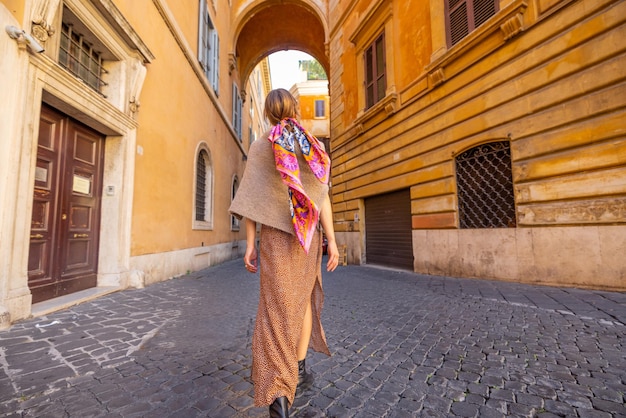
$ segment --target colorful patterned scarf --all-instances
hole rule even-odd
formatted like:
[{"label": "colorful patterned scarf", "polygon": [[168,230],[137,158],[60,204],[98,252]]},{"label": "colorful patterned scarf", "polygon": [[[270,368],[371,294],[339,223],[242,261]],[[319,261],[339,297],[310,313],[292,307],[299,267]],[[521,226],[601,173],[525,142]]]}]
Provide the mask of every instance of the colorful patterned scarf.
[{"label": "colorful patterned scarf", "polygon": [[300,171],[297,157],[295,151],[295,141],[297,140],[305,160],[317,179],[324,184],[329,184],[330,161],[328,156],[324,151],[319,140],[309,133],[292,118],[285,118],[273,127],[268,138],[272,145],[274,152],[276,167],[288,189],[292,222],[294,226],[295,234],[304,250],[307,254],[319,219],[319,210],[314,202],[307,196],[300,179]]}]

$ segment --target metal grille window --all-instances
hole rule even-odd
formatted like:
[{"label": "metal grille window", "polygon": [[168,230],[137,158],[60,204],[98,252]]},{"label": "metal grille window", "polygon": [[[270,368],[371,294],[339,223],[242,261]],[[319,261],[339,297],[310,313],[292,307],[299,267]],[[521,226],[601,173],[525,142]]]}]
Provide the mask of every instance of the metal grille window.
[{"label": "metal grille window", "polygon": [[473,228],[503,228],[516,226],[516,218],[511,166],[510,145],[508,141],[502,141],[483,144],[473,148],[456,157],[456,170],[460,227],[464,229]]},{"label": "metal grille window", "polygon": [[447,37],[448,46],[453,46],[486,21],[498,11],[499,7],[499,0],[444,0],[446,9]]},{"label": "metal grille window", "polygon": [[[232,215],[231,216],[231,230],[232,230],[236,231],[240,229],[240,222],[238,218]],[[233,199],[234,200],[238,187],[238,178],[236,175],[233,180],[232,186],[231,197],[231,203]]]},{"label": "metal grille window", "polygon": [[102,75],[108,73],[103,67],[103,61],[100,53],[94,50],[93,45],[86,40],[83,34],[75,32],[72,24],[63,23],[60,40],[59,61],[60,65],[82,80],[94,90],[102,94],[102,87],[108,85],[102,80]]},{"label": "metal grille window", "polygon": [[195,215],[196,221],[207,221],[208,179],[207,167],[208,165],[208,154],[205,150],[201,150],[197,158],[196,177],[195,209]]},{"label": "metal grille window", "polygon": [[366,108],[368,109],[385,97],[386,89],[386,77],[385,68],[386,64],[384,40],[384,32],[365,50],[364,56],[365,64],[365,78],[366,100]]}]

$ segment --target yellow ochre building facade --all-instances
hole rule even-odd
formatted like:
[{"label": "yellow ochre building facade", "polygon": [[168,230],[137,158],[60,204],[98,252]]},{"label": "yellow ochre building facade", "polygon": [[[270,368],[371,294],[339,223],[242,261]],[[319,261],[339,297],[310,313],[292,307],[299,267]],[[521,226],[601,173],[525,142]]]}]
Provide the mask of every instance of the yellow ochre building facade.
[{"label": "yellow ochre building facade", "polygon": [[609,0],[514,0],[330,1],[329,23],[331,123],[333,201],[338,239],[348,246],[348,262],[381,264],[428,274],[622,290],[626,289],[626,262],[623,255],[626,244],[626,54],[626,2]]}]

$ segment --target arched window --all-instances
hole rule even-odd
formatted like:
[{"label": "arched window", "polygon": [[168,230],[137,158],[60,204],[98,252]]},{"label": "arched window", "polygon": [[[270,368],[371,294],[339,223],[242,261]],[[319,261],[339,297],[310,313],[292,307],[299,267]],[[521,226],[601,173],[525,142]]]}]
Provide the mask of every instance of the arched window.
[{"label": "arched window", "polygon": [[508,141],[498,141],[479,145],[462,153],[456,157],[456,170],[459,216],[460,228],[464,229],[473,228],[504,228],[516,226],[516,218],[511,163],[510,145]]},{"label": "arched window", "polygon": [[194,221],[193,225],[194,229],[212,229],[213,205],[213,169],[209,151],[207,146],[203,143],[196,154],[194,196]]},{"label": "arched window", "polygon": [[[235,174],[232,181],[231,196],[231,203],[234,198],[238,188],[238,178]],[[240,222],[238,218],[232,215],[230,215],[231,219],[231,230],[235,231],[239,231],[240,227]]]}]

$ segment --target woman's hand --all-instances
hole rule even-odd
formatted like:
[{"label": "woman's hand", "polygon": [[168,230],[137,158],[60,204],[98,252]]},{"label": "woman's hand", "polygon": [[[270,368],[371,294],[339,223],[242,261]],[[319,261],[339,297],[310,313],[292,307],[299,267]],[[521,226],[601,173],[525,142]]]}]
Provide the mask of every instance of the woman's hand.
[{"label": "woman's hand", "polygon": [[256,273],[258,266],[258,256],[256,248],[256,223],[250,219],[246,218],[246,251],[244,257],[244,262],[246,270],[252,273]]},{"label": "woman's hand", "polygon": [[258,268],[258,257],[256,247],[252,246],[253,247],[247,247],[244,257],[244,261],[246,270],[252,273],[256,273]]},{"label": "woman's hand", "polygon": [[331,272],[335,270],[338,265],[339,255],[338,248],[335,241],[329,241],[327,249],[328,258],[327,265],[327,271]]},{"label": "woman's hand", "polygon": [[331,272],[335,270],[338,265],[339,255],[338,249],[335,238],[334,228],[332,214],[332,208],[330,200],[330,197],[325,199],[320,212],[320,222],[325,233],[328,241],[327,254],[328,252],[327,271]]}]

